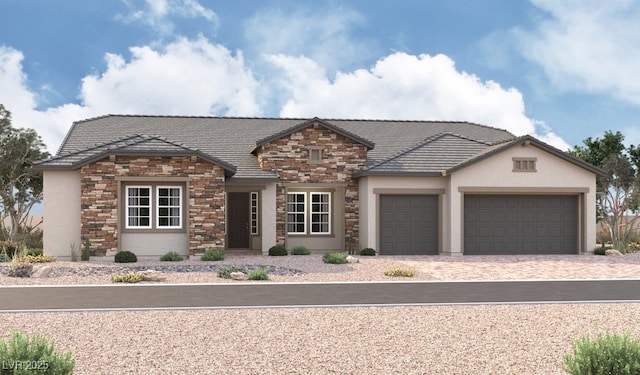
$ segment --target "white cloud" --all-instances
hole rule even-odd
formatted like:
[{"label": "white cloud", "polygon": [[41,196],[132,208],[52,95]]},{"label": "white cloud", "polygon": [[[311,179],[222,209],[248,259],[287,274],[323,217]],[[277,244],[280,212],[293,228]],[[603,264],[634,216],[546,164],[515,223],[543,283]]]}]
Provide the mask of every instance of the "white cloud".
[{"label": "white cloud", "polygon": [[176,114],[201,115],[257,115],[261,113],[255,94],[258,84],[254,79],[250,70],[245,67],[243,57],[239,52],[234,56],[224,47],[210,43],[205,39],[190,40],[183,38],[164,47],[159,51],[146,47],[134,47],[130,49],[132,56],[130,61],[126,61],[121,55],[107,54],[107,70],[99,75],[90,75],[83,79],[81,96],[86,106],[99,113]]},{"label": "white cloud", "polygon": [[523,54],[529,59],[541,65],[554,84],[564,90],[584,91],[592,93],[609,95],[640,106],[640,75],[637,70],[640,65],[640,3],[633,0],[579,0],[572,1],[532,0],[533,4],[545,12],[546,16],[540,19],[534,31],[515,30]]},{"label": "white cloud", "polygon": [[457,71],[453,61],[445,55],[424,55],[416,56],[403,53],[395,53],[380,59],[370,70],[361,69],[346,73],[338,73],[333,81],[328,80],[325,70],[309,58],[274,55],[269,57],[269,61],[284,71],[283,88],[289,92],[291,98],[283,105],[280,115],[284,117],[312,117],[386,119],[439,120],[468,121],[506,129],[517,135],[532,134],[563,150],[568,148],[568,144],[542,124],[527,118],[521,93],[513,88],[505,89],[493,81],[482,81],[474,75]]},{"label": "white cloud", "polygon": [[139,23],[150,27],[159,33],[167,35],[172,33],[176,29],[171,17],[179,17],[188,19],[203,18],[213,23],[217,28],[218,22],[218,18],[215,12],[202,6],[197,0],[145,0],[145,3],[140,10],[137,3],[135,4],[128,0],[124,0],[125,4],[130,8],[130,13],[126,15],[120,15],[115,18],[127,23]]}]

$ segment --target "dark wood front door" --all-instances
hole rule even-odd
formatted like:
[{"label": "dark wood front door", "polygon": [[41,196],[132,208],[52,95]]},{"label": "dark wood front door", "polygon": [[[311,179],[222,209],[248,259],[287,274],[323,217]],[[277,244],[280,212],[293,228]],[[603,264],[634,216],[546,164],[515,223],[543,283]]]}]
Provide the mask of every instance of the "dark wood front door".
[{"label": "dark wood front door", "polygon": [[228,241],[228,248],[233,249],[249,249],[250,234],[249,232],[250,222],[250,193],[246,192],[232,192],[228,194],[228,221],[227,225]]}]

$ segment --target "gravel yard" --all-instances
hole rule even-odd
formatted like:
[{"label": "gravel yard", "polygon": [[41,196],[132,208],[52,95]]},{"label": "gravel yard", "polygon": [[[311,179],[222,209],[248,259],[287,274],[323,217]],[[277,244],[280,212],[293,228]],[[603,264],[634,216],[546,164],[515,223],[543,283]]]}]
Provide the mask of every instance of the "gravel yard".
[{"label": "gravel yard", "polygon": [[[355,374],[562,374],[562,355],[570,349],[571,341],[580,335],[610,332],[639,334],[640,304],[565,304],[561,305],[504,305],[413,307],[274,309],[187,311],[85,312],[21,314],[0,314],[0,336],[8,338],[13,330],[50,334],[58,348],[75,352],[77,374]],[[282,274],[269,276],[272,281],[313,281],[386,280],[383,271],[393,267],[413,267],[417,272],[413,280],[560,278],[636,278],[640,273],[640,257],[634,254],[621,257],[575,256],[475,257],[387,257],[361,258],[361,263],[345,265],[324,265],[317,255],[297,257],[257,257],[231,256],[222,263],[273,266]],[[109,263],[79,263],[55,262],[54,267],[76,267],[81,270],[72,275],[35,279],[16,279],[0,274],[0,284],[85,284],[110,283],[106,267],[122,267]],[[230,282],[217,278],[214,272],[168,272],[166,282]],[[194,269],[203,262],[179,262]],[[135,265],[156,266],[161,262],[141,262]]]}]

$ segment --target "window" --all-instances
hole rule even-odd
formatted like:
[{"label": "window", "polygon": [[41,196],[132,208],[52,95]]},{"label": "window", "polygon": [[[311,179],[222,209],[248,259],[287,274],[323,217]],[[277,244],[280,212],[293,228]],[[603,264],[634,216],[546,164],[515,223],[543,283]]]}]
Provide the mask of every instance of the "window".
[{"label": "window", "polygon": [[183,186],[130,186],[125,186],[125,229],[183,229],[183,197]]},{"label": "window", "polygon": [[322,163],[322,159],[323,155],[322,156],[323,147],[317,146],[309,146],[307,147],[309,154],[308,162],[311,164],[317,164]]},{"label": "window", "polygon": [[535,172],[536,170],[536,159],[534,158],[514,158],[513,161],[513,171],[516,172]]},{"label": "window", "polygon": [[302,234],[306,233],[306,193],[288,193],[287,198],[287,231],[291,234]]},{"label": "window", "polygon": [[287,194],[287,230],[289,234],[331,234],[331,193],[326,192],[293,192]]},{"label": "window", "polygon": [[258,209],[259,205],[258,198],[258,192],[250,192],[250,207],[251,235],[255,235],[259,234],[258,226],[259,222],[258,215]]},{"label": "window", "polygon": [[131,186],[126,188],[126,200],[127,204],[126,211],[126,228],[151,228],[151,200],[150,198],[151,188],[146,186]]},{"label": "window", "polygon": [[157,228],[181,228],[181,213],[182,209],[181,196],[181,187],[157,187]]}]

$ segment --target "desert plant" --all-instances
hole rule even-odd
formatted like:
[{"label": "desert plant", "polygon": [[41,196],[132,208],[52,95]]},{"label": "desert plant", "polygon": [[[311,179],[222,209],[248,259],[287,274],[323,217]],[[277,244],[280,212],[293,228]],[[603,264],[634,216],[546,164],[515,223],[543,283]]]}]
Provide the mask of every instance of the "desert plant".
[{"label": "desert plant", "polygon": [[6,253],[2,252],[0,252],[0,263],[10,262],[11,260],[11,259]]},{"label": "desert plant", "polygon": [[7,275],[11,277],[18,277],[23,278],[30,277],[33,272],[33,265],[30,263],[13,261],[10,265],[8,269]]},{"label": "desert plant", "polygon": [[291,250],[291,254],[294,255],[310,255],[310,252],[308,248],[304,246],[296,246]]},{"label": "desert plant", "polygon": [[595,247],[593,251],[594,255],[606,255],[606,252],[607,248],[605,247],[597,247],[596,249]]},{"label": "desert plant", "polygon": [[38,255],[25,255],[17,256],[14,258],[17,262],[36,263],[47,263],[56,261],[56,257],[46,254],[42,254]]},{"label": "desert plant", "polygon": [[409,268],[394,268],[392,269],[386,270],[384,273],[385,276],[396,277],[413,277],[415,272],[413,269]]},{"label": "desert plant", "polygon": [[124,250],[116,253],[114,260],[117,263],[132,263],[137,262],[137,257],[133,252]]},{"label": "desert plant", "polygon": [[587,335],[577,339],[572,344],[572,351],[563,357],[565,369],[570,375],[581,375],[585,374],[596,375],[612,374],[621,375],[633,375],[640,374],[640,339],[633,338],[626,334],[622,336],[613,334],[606,333],[593,338]]},{"label": "desert plant", "polygon": [[286,256],[289,254],[288,253],[285,247],[278,245],[274,246],[272,246],[268,251],[268,255],[271,256]]},{"label": "desert plant", "polygon": [[86,238],[84,243],[84,247],[81,253],[81,260],[84,261],[89,261],[90,259],[90,242],[88,238]]},{"label": "desert plant", "polygon": [[364,248],[366,249],[362,249],[359,254],[362,256],[374,256],[376,255],[376,251],[374,249],[370,248]]},{"label": "desert plant", "polygon": [[47,337],[42,336],[34,333],[31,337],[21,332],[15,331],[9,341],[0,340],[0,358],[2,362],[0,369],[0,374],[17,374],[21,375],[32,374],[45,374],[66,375],[72,373],[75,365],[75,360],[71,351],[61,352],[56,350],[52,341]]},{"label": "desert plant", "polygon": [[202,262],[203,261],[221,261],[225,259],[224,251],[219,249],[208,249],[201,257]]},{"label": "desert plant", "polygon": [[141,272],[124,272],[126,273],[112,274],[111,274],[110,278],[113,283],[136,283],[140,282],[144,280],[144,278]]},{"label": "desert plant", "polygon": [[636,242],[631,242],[627,245],[626,252],[629,253],[634,253],[640,251],[640,243]]},{"label": "desert plant", "polygon": [[360,250],[360,245],[354,240],[347,240],[346,249],[347,253],[350,255],[356,255]]},{"label": "desert plant", "polygon": [[78,258],[78,250],[76,245],[74,241],[73,243],[70,244],[70,260],[73,262],[77,262]]},{"label": "desert plant", "polygon": [[347,263],[347,257],[344,253],[336,252],[334,253],[328,253],[324,254],[322,259],[324,263],[335,264],[343,264]]},{"label": "desert plant", "polygon": [[249,271],[248,275],[248,279],[251,280],[268,280],[268,275],[265,269],[263,268],[258,268],[253,270]]},{"label": "desert plant", "polygon": [[232,265],[228,265],[219,269],[217,276],[221,278],[230,279],[231,277],[231,273],[237,272],[241,272],[247,274],[247,270],[246,268],[242,266]]},{"label": "desert plant", "polygon": [[160,256],[160,261],[183,261],[183,256],[178,253],[174,251],[170,251],[162,256],[161,258]]}]

